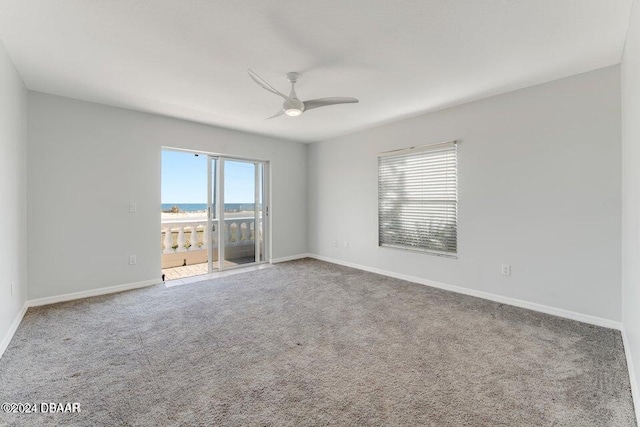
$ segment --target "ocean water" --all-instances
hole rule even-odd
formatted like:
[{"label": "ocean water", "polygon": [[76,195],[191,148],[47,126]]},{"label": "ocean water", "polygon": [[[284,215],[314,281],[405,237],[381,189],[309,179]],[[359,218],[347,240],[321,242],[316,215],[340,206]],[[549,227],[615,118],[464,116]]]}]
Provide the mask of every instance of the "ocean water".
[{"label": "ocean water", "polygon": [[[182,212],[192,212],[207,211],[207,203],[161,203],[161,210],[164,212],[171,211],[172,207],[176,207]],[[230,212],[253,211],[255,204],[253,203],[225,203],[225,212]]]}]

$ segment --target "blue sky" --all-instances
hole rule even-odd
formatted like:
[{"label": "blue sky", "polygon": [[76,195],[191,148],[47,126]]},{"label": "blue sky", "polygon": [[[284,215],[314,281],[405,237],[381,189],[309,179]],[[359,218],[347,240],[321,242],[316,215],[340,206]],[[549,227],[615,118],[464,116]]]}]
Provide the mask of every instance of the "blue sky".
[{"label": "blue sky", "polygon": [[[196,156],[192,153],[173,151],[162,151],[162,180],[161,203],[207,203],[207,155]],[[254,167],[252,163],[229,161],[225,161],[225,203],[254,203]]]}]

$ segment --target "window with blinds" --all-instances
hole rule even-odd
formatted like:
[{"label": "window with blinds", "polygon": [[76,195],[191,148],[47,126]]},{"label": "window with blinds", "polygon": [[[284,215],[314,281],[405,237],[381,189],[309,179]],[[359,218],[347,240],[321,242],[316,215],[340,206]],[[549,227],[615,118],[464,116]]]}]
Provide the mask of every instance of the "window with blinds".
[{"label": "window with blinds", "polygon": [[446,256],[454,256],[457,252],[457,143],[450,142],[383,153],[379,155],[378,175],[379,205],[379,245],[384,246],[423,251]]}]

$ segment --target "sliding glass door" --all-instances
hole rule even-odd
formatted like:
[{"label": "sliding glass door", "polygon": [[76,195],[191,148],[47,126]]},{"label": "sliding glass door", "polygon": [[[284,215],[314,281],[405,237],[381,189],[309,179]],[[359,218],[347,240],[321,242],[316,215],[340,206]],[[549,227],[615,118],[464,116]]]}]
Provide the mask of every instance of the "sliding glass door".
[{"label": "sliding glass door", "polygon": [[211,230],[209,267],[210,271],[227,269],[266,261],[266,210],[265,178],[267,166],[266,162],[210,156],[209,161],[209,230]]}]

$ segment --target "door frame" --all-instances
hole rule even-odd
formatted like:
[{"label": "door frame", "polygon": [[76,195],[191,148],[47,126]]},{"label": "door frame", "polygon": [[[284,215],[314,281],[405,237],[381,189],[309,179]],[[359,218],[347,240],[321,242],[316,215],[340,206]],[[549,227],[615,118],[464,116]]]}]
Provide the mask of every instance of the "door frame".
[{"label": "door frame", "polygon": [[[229,270],[270,263],[271,259],[271,210],[270,206],[271,200],[271,169],[270,161],[261,159],[239,156],[175,147],[162,146],[160,151],[174,151],[207,156],[208,187],[207,214],[207,222],[209,243],[207,247],[208,272]],[[214,270],[212,258],[211,232],[214,214],[213,210],[211,186],[212,174],[212,159],[250,162],[263,165],[262,182],[263,238],[264,248],[262,261],[238,265],[224,268],[224,235],[223,227],[219,226],[217,230],[218,254],[218,268]],[[216,206],[220,206],[220,191],[224,182],[224,166],[220,167],[225,162],[218,162],[216,173]],[[220,209],[219,224],[224,224],[224,209]],[[257,168],[256,166],[255,184],[256,199],[258,190],[257,181]],[[256,250],[260,242],[256,238]],[[254,223],[254,231],[256,226]]]},{"label": "door frame", "polygon": [[[232,156],[213,154],[208,154],[208,219],[208,231],[212,230],[214,216],[217,207],[217,217],[218,225],[217,229],[218,269],[213,269],[213,245],[209,244],[208,251],[208,273],[215,271],[224,271],[267,263],[270,263],[270,231],[271,225],[269,203],[270,188],[268,178],[270,174],[269,161]],[[250,163],[254,163],[254,233],[255,255],[254,262],[226,267],[224,266],[225,256],[224,231],[225,216],[224,203],[224,166],[226,161],[234,161]],[[263,259],[259,261],[260,249],[260,240],[255,236],[258,236],[258,202],[260,189],[262,193],[262,229],[262,236],[264,244]],[[216,166],[215,175],[215,183],[212,182],[214,176],[212,166],[215,161]],[[262,185],[260,185],[259,166],[262,166]],[[213,200],[212,193],[215,186],[215,200]]]}]

